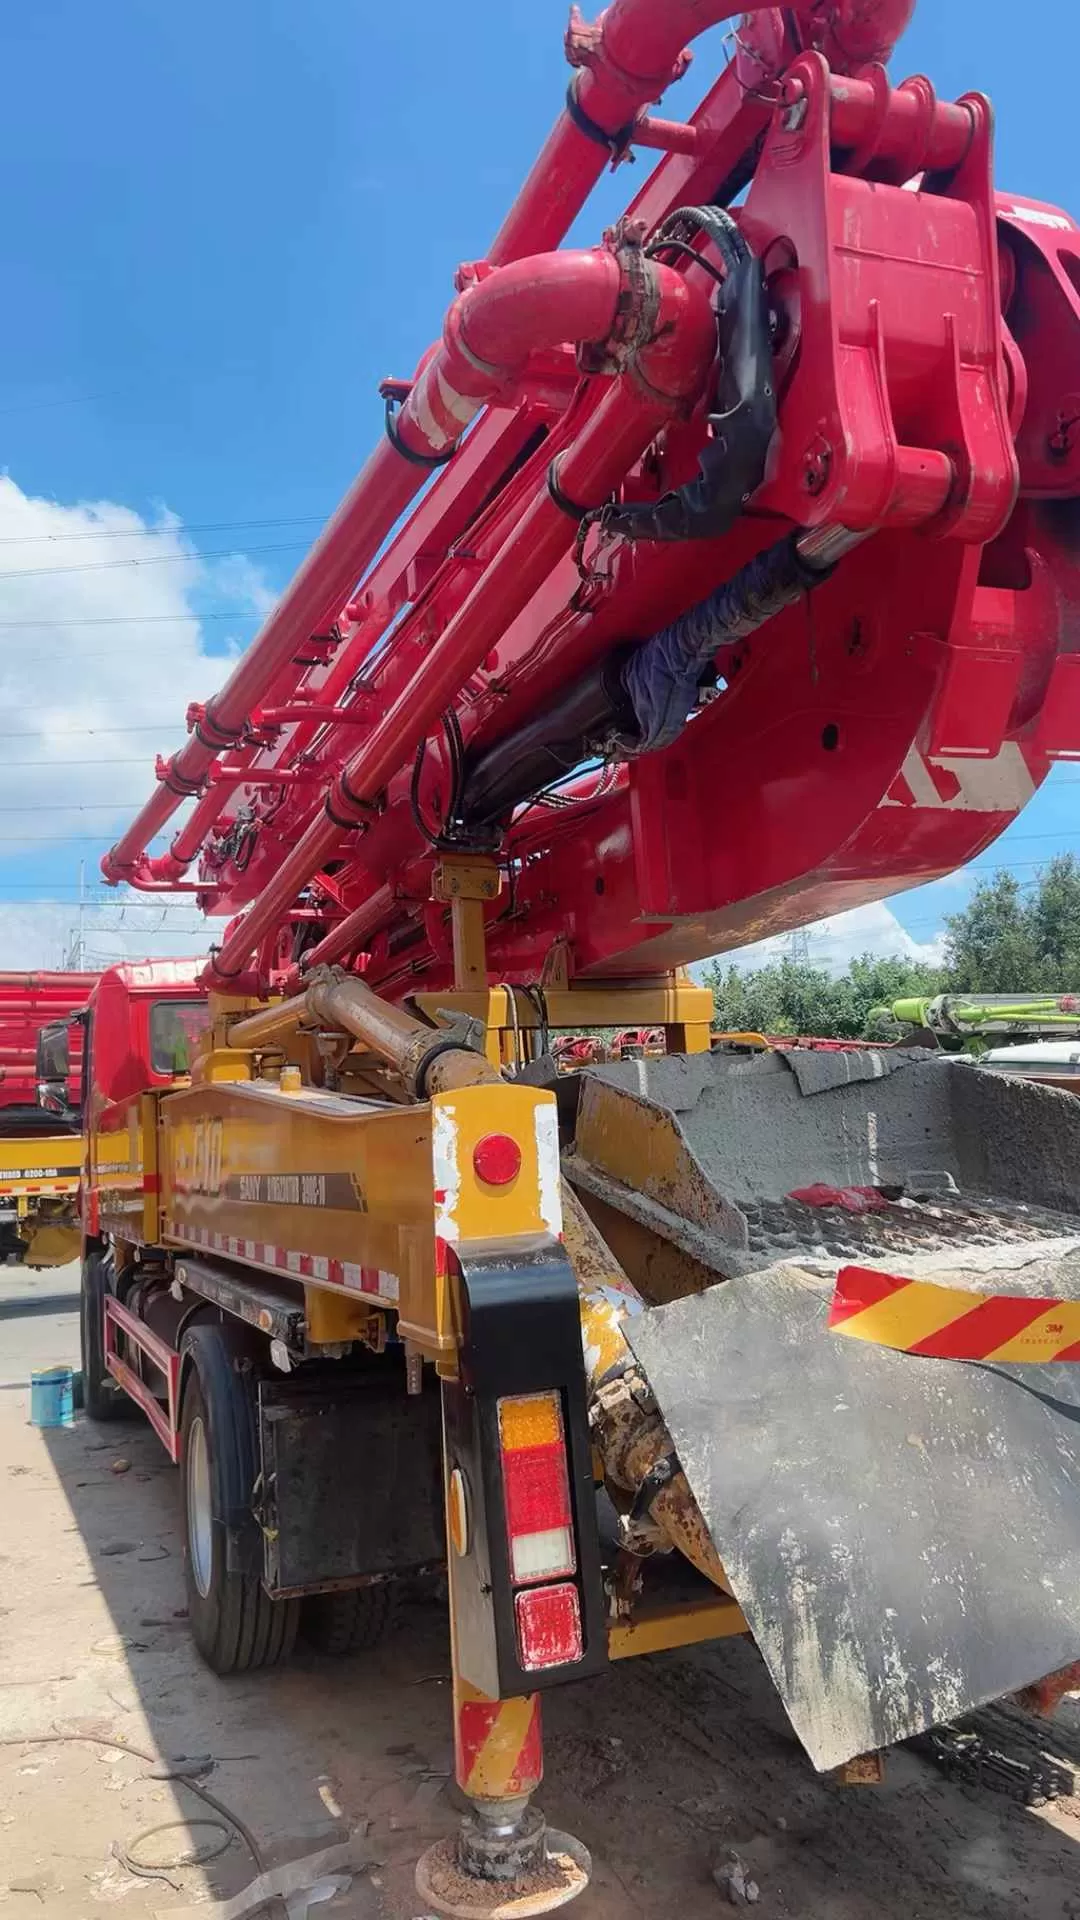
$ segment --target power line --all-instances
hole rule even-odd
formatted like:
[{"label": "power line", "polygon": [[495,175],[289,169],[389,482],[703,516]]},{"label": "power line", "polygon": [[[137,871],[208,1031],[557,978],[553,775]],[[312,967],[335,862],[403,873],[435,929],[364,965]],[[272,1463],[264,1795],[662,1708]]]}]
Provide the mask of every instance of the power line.
[{"label": "power line", "polygon": [[273,519],[195,523],[178,523],[174,526],[144,527],[129,529],[105,528],[60,534],[48,533],[29,535],[0,536],[0,547],[29,544],[55,544],[86,540],[185,537],[194,533],[262,530],[272,528],[324,524],[329,514]]},{"label": "power line", "polygon": [[150,766],[145,756],[128,759],[118,759],[111,757],[94,760],[71,760],[64,758],[36,761],[4,761],[0,773],[6,772],[10,768],[46,768],[58,771],[78,767],[115,767]]},{"label": "power line", "polygon": [[[176,711],[158,721],[117,727],[93,728],[66,728],[55,737],[63,740],[91,736],[151,732],[157,731],[159,727],[169,726],[177,721]],[[27,739],[28,732],[33,738],[33,730],[24,728],[0,733],[0,739]],[[41,722],[41,709],[29,708],[24,710]],[[19,711],[4,708],[7,712]]]},{"label": "power line", "polygon": [[0,836],[0,844],[14,845],[27,848],[42,845],[66,845],[76,843],[88,843],[103,846],[103,836],[100,832],[95,834],[70,834],[29,837],[24,835],[12,836]]},{"label": "power line", "polygon": [[[150,910],[168,913],[190,913],[194,911],[190,900],[167,901],[133,894],[113,899],[95,898],[88,894],[83,898],[83,904],[93,911],[124,913],[131,910],[146,911]],[[70,906],[73,902],[71,898],[37,894],[31,901],[6,900],[9,905],[33,905]],[[35,893],[39,883],[24,883],[21,890]],[[0,905],[5,903],[3,887],[17,883],[0,882]],[[50,882],[55,888],[65,884],[77,892],[77,883]]]},{"label": "power line", "polygon": [[[201,921],[189,927],[178,927],[174,924],[165,925],[164,920],[157,920],[151,925],[136,925],[134,921],[127,929],[127,935],[131,935],[131,939],[146,939],[150,933],[182,933],[186,935],[202,934],[211,935],[215,929]],[[102,933],[119,945],[119,927],[95,927],[89,924],[85,931],[90,935]]]},{"label": "power line", "polygon": [[16,813],[69,812],[103,811],[113,814],[125,811],[127,802],[115,802],[54,804],[42,805],[29,804],[22,806],[0,806],[0,813]]},{"label": "power line", "polygon": [[121,388],[90,395],[68,397],[46,401],[20,403],[13,407],[0,408],[0,417],[6,417],[25,412],[33,412],[71,405],[90,404],[102,399],[111,397],[130,390]]},{"label": "power line", "polygon": [[73,566],[18,569],[10,569],[0,573],[0,580],[23,580],[122,568],[137,568],[154,565],[196,562],[220,557],[231,558],[291,551],[308,546],[306,541],[294,541],[251,547],[239,556],[235,548],[175,553],[161,556],[131,557],[110,561],[77,564]]},{"label": "power line", "polygon": [[120,625],[174,624],[196,621],[263,618],[254,611],[240,614],[214,610],[198,614],[188,613],[135,616],[104,616],[80,617],[76,619],[20,620],[0,621],[0,629],[8,630],[49,629],[57,628]]}]

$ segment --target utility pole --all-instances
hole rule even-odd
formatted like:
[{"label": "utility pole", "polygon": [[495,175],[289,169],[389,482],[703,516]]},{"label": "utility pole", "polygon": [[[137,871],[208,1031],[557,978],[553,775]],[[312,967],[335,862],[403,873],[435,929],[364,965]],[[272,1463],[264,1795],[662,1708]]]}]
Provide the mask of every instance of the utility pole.
[{"label": "utility pole", "polygon": [[66,965],[72,970],[81,972],[84,968],[85,944],[85,861],[79,860],[79,892],[77,929],[72,930]]},{"label": "utility pole", "polygon": [[788,937],[789,946],[788,951],[788,958],[793,965],[800,966],[808,965],[811,957],[809,931],[803,927],[792,930]]}]

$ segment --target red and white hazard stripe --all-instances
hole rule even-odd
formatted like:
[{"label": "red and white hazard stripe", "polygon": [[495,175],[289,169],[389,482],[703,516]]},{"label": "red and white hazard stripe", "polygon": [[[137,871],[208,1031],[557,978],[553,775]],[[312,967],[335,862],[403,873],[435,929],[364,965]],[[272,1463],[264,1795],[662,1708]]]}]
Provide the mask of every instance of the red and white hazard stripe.
[{"label": "red and white hazard stripe", "polygon": [[0,1178],[0,1192],[7,1192],[17,1195],[24,1195],[44,1193],[51,1195],[74,1193],[78,1191],[78,1179],[52,1179],[41,1182],[7,1181]]},{"label": "red and white hazard stripe", "polygon": [[166,1221],[164,1234],[168,1240],[218,1253],[262,1268],[284,1272],[295,1278],[336,1286],[396,1303],[399,1296],[398,1276],[377,1268],[284,1248],[258,1240],[218,1233],[204,1226]]}]

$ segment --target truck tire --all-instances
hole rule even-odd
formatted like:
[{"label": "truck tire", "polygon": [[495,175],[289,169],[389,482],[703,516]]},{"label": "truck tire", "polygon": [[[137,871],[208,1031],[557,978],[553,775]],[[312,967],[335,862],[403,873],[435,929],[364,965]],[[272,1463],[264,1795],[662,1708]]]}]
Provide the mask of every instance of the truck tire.
[{"label": "truck tire", "polygon": [[310,1595],[303,1603],[301,1627],[303,1638],[315,1651],[328,1657],[339,1657],[373,1649],[382,1643],[393,1625],[397,1610],[397,1588],[391,1582],[332,1593]]},{"label": "truck tire", "polygon": [[197,1650],[211,1670],[220,1675],[251,1671],[279,1663],[292,1652],[301,1608],[297,1600],[272,1600],[257,1574],[230,1569],[227,1558],[227,1535],[237,1516],[250,1512],[256,1475],[255,1399],[248,1376],[234,1365],[240,1350],[226,1326],[191,1327],[182,1344],[190,1363],[183,1395],[180,1457],[184,1538],[184,1571],[190,1627]]},{"label": "truck tire", "polygon": [[80,1336],[83,1404],[88,1418],[98,1423],[109,1423],[132,1418],[139,1409],[107,1373],[104,1356],[104,1302],[109,1290],[108,1277],[109,1265],[107,1256],[95,1251],[87,1254],[82,1261],[80,1295]]}]

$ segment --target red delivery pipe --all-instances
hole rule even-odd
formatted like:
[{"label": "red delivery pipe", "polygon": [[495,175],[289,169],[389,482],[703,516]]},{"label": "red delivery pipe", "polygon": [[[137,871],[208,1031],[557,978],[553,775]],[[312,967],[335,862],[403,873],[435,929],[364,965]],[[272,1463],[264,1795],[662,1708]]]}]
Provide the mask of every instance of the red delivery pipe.
[{"label": "red delivery pipe", "polygon": [[[430,732],[438,717],[572,544],[578,523],[557,506],[546,484],[534,497],[509,538],[409,680],[394,695],[363,746],[345,764],[334,783],[322,813],[313,820],[265,890],[227,936],[205,974],[207,984],[219,984],[243,966],[284,911],[335,850],[343,831],[359,822],[392,773]],[[608,394],[559,463],[558,485],[569,498],[582,502],[600,499],[617,484],[681,401],[699,390],[715,354],[715,322],[707,296],[672,270],[648,262],[656,299],[650,342],[635,354],[640,381],[621,380]],[[590,311],[598,282],[589,272],[581,312]],[[574,254],[549,255],[553,271],[563,274]],[[524,264],[535,275],[542,264],[535,259]],[[613,306],[608,312],[608,331],[615,317]],[[511,333],[520,324],[515,312]]]},{"label": "red delivery pipe", "polygon": [[[100,976],[95,972],[72,972],[46,971],[30,972],[0,971],[0,997],[13,992],[21,996],[39,994],[47,995],[76,1004],[79,991],[84,989],[88,992],[96,985]],[[17,1006],[25,1010],[26,1004],[25,997],[8,1003],[0,998],[0,1005]]]},{"label": "red delivery pipe", "polygon": [[[205,838],[224,808],[228,795],[221,787],[211,782],[173,839],[166,854],[141,862],[134,881],[140,890],[150,891],[176,885],[201,847]],[[352,634],[346,634],[347,674],[350,679],[360,663],[356,651],[356,639],[364,623],[360,622]],[[258,721],[260,725],[276,725],[274,708],[269,710],[259,706]],[[374,645],[385,623],[367,622],[371,629],[370,644]],[[313,704],[305,709],[305,720],[318,720],[320,708]],[[330,675],[326,684],[332,687],[337,685],[336,675]]]},{"label": "red delivery pipe", "polygon": [[[291,693],[301,717],[287,751],[291,757],[310,744],[322,725],[318,718],[319,707],[326,706],[326,727],[371,723],[365,695],[355,698],[351,690],[363,664],[378,645],[396,610],[393,602],[385,597],[384,587],[401,579],[403,550],[414,555],[425,545],[425,526],[437,525],[448,510],[445,495],[435,488],[427,503],[422,504],[365,577],[362,609],[348,603],[337,624],[350,628],[330,670],[319,683],[314,701],[299,708],[300,689]],[[167,855],[140,865],[137,881],[140,890],[153,891],[158,883],[146,879],[146,872],[181,874],[194,859],[223,808],[223,795],[210,787],[174,837]],[[482,426],[469,440],[456,467],[466,485],[478,465],[491,458],[492,446],[502,430],[498,427],[486,434]],[[255,717],[260,725],[275,725],[287,709],[260,707]],[[321,753],[330,735],[325,734],[317,751]],[[348,697],[348,712],[337,703]]]},{"label": "red delivery pipe", "polygon": [[[168,763],[161,785],[102,861],[103,876],[113,884],[130,877],[148,842],[163,829],[183,799],[199,791],[217,752],[235,746],[243,736],[249,716],[276,676],[302,644],[332,621],[395,522],[424,482],[425,467],[411,462],[387,440],[373,454],[223,688],[209,702],[189,741]],[[423,435],[417,434],[416,446],[423,450]]]},{"label": "red delivery pipe", "polygon": [[[452,448],[473,416],[520,372],[531,351],[573,340],[606,338],[613,324],[624,275],[614,252],[600,249],[531,257],[465,286],[447,313],[443,344],[428,357],[397,420],[396,440],[427,459]],[[138,854],[183,798],[179,783],[204,779],[226,727],[246,718],[295,646],[328,615],[310,619],[310,605],[301,621],[295,607],[306,577],[302,567],[263,631],[220,694],[210,703],[189,744],[171,761],[163,785],[102,863],[107,879],[130,877]],[[355,521],[363,473],[313,551],[325,554],[333,540],[342,544],[331,612],[336,611],[375,551],[357,555]],[[224,792],[205,795],[169,853],[143,865],[141,878],[167,882],[179,878],[227,798]],[[403,469],[410,493],[418,488],[424,471],[387,445],[368,464],[365,475],[388,453]],[[406,502],[395,494],[388,509],[384,496],[379,508],[393,523]],[[260,681],[240,679],[256,653],[260,656]]]},{"label": "red delivery pipe", "polygon": [[390,885],[382,885],[329,931],[319,943],[304,953],[301,964],[305,972],[318,965],[334,963],[356,949],[362,949],[383,922],[394,913],[397,903],[396,892]]},{"label": "red delivery pipe", "polygon": [[[513,264],[465,287],[448,311],[442,346],[429,354],[397,419],[394,445],[386,441],[372,457],[224,688],[210,701],[189,742],[169,761],[161,786],[103,860],[102,872],[112,883],[131,877],[147,842],[162,829],[183,798],[198,792],[218,751],[236,745],[252,711],[297,647],[335,615],[424,478],[425,462],[450,450],[476,412],[519,372],[531,350],[608,336],[622,283],[622,271],[613,252],[599,250],[538,256]],[[177,858],[168,855],[145,865],[145,878],[169,881],[184,872]],[[207,799],[198,808],[200,836],[226,801],[223,792],[214,810]],[[181,851],[196,847],[192,832],[185,835]]]},{"label": "red delivery pipe", "polygon": [[[497,265],[529,252],[558,246],[610,161],[631,141],[634,122],[684,72],[689,60],[686,44],[710,27],[736,15],[768,11],[777,14],[777,43],[785,44],[784,15],[765,0],[742,0],[741,7],[724,0],[616,0],[589,26],[573,6],[566,38],[567,59],[576,69],[566,105],[488,253]],[[871,61],[886,61],[914,12],[915,0],[835,0],[823,6],[820,0],[803,0],[790,11],[807,22],[834,69],[851,73]]]}]

